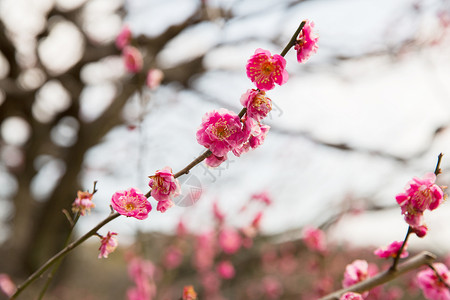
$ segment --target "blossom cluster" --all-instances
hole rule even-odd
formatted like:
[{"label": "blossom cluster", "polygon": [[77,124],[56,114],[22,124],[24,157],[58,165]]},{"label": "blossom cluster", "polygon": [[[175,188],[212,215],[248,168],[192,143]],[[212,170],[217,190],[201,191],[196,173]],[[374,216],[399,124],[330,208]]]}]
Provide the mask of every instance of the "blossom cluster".
[{"label": "blossom cluster", "polygon": [[424,221],[423,215],[426,210],[430,210],[431,211],[437,208],[444,200],[444,195],[443,190],[439,186],[435,184],[436,176],[434,173],[428,173],[422,178],[413,178],[413,180],[409,182],[405,192],[397,195],[396,200],[400,207],[405,220],[410,226],[417,236],[422,237],[426,235],[428,229]]},{"label": "blossom cluster", "polygon": [[[215,110],[205,114],[196,135],[198,143],[211,151],[211,155],[204,162],[211,167],[216,167],[227,160],[227,156],[230,151],[237,157],[262,145],[271,127],[260,122],[272,111],[272,101],[265,93],[273,89],[276,84],[280,86],[287,82],[289,75],[286,70],[286,61],[283,56],[276,54],[272,55],[270,51],[258,48],[247,62],[246,73],[248,77],[255,85],[257,89],[249,89],[241,96],[240,101],[244,108],[239,115],[226,109]],[[312,32],[314,24],[306,20],[304,27],[300,32],[295,45],[299,62],[304,62],[313,53],[317,50],[317,38]]]}]

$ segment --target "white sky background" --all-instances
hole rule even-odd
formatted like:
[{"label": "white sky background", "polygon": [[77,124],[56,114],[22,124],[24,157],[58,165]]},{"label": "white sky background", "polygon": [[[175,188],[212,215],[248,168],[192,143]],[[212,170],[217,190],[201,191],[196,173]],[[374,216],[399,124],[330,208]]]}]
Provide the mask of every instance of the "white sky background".
[{"label": "white sky background", "polygon": [[[211,223],[211,204],[216,198],[223,210],[228,213],[228,222],[238,225],[244,221],[235,213],[252,193],[268,190],[274,202],[265,215],[262,224],[263,232],[273,233],[309,224],[318,225],[339,210],[343,199],[368,199],[381,205],[395,204],[394,198],[411,178],[433,170],[439,153],[444,152],[442,184],[449,185],[450,147],[450,130],[445,130],[432,140],[434,129],[450,123],[450,40],[448,36],[440,45],[406,51],[396,58],[385,56],[370,56],[339,63],[333,57],[359,55],[395,48],[402,40],[419,37],[422,42],[429,42],[437,26],[434,8],[439,1],[421,1],[427,8],[428,14],[415,15],[410,0],[393,1],[325,0],[309,1],[287,8],[291,1],[267,0],[207,1],[231,9],[238,17],[228,22],[221,20],[197,25],[173,40],[157,59],[162,66],[175,65],[207,52],[204,62],[209,71],[193,81],[196,91],[180,91],[178,86],[163,86],[157,92],[149,94],[148,114],[139,130],[130,131],[123,127],[114,129],[106,138],[104,143],[91,150],[86,157],[83,184],[86,189],[91,189],[93,180],[98,180],[99,192],[95,195],[96,209],[79,223],[81,230],[87,230],[107,214],[111,195],[116,191],[133,186],[147,192],[147,176],[167,165],[178,171],[204,150],[195,141],[195,133],[205,112],[223,107],[239,112],[241,94],[253,86],[245,74],[245,64],[256,48],[264,48],[279,54],[303,18],[313,20],[320,36],[318,53],[305,64],[298,65],[293,49],[286,57],[290,79],[286,84],[267,93],[278,108],[267,121],[272,128],[263,146],[239,158],[230,155],[230,167],[222,172],[214,183],[199,165],[191,172],[202,181],[204,196],[196,205],[187,208],[175,207],[162,215],[154,209],[146,221],[119,218],[100,231],[115,230],[123,240],[137,229],[172,231],[181,215],[191,230],[205,230]],[[333,239],[359,244],[372,243],[386,244],[395,239],[402,239],[407,229],[400,214],[400,208],[390,213],[360,215],[343,220],[333,231]],[[129,0],[126,21],[136,34],[157,35],[170,25],[180,22],[198,5],[197,1],[183,0]],[[441,237],[450,226],[448,219],[450,211],[447,202],[442,208],[424,215],[431,229],[424,241],[433,245],[420,245],[418,239],[411,239],[411,246],[450,249],[450,240]],[[312,142],[306,135],[324,142],[343,143],[360,150],[355,152],[337,150]],[[98,103],[99,93],[111,93],[109,88],[87,92],[83,100],[92,112],[91,103]],[[387,157],[370,154],[374,152],[405,158],[415,157],[408,166]],[[136,102],[128,110],[141,109]]]}]

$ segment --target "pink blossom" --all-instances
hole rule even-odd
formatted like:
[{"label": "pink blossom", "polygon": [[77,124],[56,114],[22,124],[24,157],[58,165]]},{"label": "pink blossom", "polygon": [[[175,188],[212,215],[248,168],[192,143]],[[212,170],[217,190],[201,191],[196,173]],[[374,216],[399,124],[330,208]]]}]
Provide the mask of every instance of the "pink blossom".
[{"label": "pink blossom", "polygon": [[158,201],[157,207],[157,211],[160,211],[162,213],[166,212],[168,209],[174,206],[174,204],[171,199],[164,201]]},{"label": "pink blossom", "polygon": [[122,50],[122,54],[126,70],[131,73],[137,73],[142,70],[143,64],[143,60],[142,55],[138,49],[132,46],[124,46],[126,47]]},{"label": "pink blossom", "polygon": [[150,69],[147,74],[146,81],[146,85],[152,90],[154,90],[158,88],[160,84],[164,77],[164,73],[159,69]]},{"label": "pink blossom", "polygon": [[230,279],[234,277],[235,275],[235,270],[233,264],[229,261],[223,261],[218,264],[217,269],[218,274],[224,279]]},{"label": "pink blossom", "polygon": [[76,213],[78,213],[82,216],[86,215],[86,211],[90,213],[90,209],[95,207],[95,205],[92,201],[93,194],[86,192],[78,191],[77,193],[77,197],[73,203],[72,206],[72,211]]},{"label": "pink blossom", "polygon": [[[149,185],[151,189],[151,195],[155,200],[160,201],[168,201],[172,199],[180,194],[180,186],[178,180],[174,178],[171,167],[166,167],[161,170],[156,171],[155,175],[148,177],[150,178]],[[171,206],[169,202],[166,206],[167,208]]]},{"label": "pink blossom", "polygon": [[117,238],[114,236],[117,236],[117,233],[108,231],[107,235],[101,238],[101,245],[99,249],[100,251],[98,258],[107,258],[109,254],[113,252],[116,248],[118,245]]},{"label": "pink blossom", "polygon": [[[402,241],[394,241],[386,247],[381,247],[375,250],[374,254],[381,258],[389,258],[391,257],[396,258],[397,254],[401,247],[402,247],[403,243]],[[409,255],[407,251],[406,252],[407,245],[408,244],[406,244],[400,256],[400,258],[404,258],[408,256]]]},{"label": "pink blossom", "polygon": [[164,261],[164,266],[168,269],[174,269],[178,267],[182,262],[183,258],[183,254],[181,250],[177,247],[173,246],[169,246],[166,250],[165,252]]},{"label": "pink blossom", "polygon": [[182,300],[195,300],[197,299],[197,295],[193,287],[194,286],[184,286],[183,291],[183,293]]},{"label": "pink blossom", "polygon": [[223,223],[225,219],[225,215],[220,209],[218,206],[218,204],[216,200],[213,204],[213,212],[215,220],[221,225]]},{"label": "pink blossom", "polygon": [[339,300],[362,300],[364,299],[361,294],[356,293],[352,292],[347,292],[341,296]]},{"label": "pink blossom", "polygon": [[270,126],[257,123],[253,118],[246,117],[244,120],[244,130],[248,136],[248,140],[240,146],[233,149],[233,154],[238,157],[244,153],[248,152],[251,149],[255,149],[264,143],[265,138],[270,128]]},{"label": "pink blossom", "polygon": [[299,63],[305,62],[311,55],[317,52],[318,46],[317,44],[318,40],[318,36],[313,32],[314,22],[307,20],[299,35],[297,39],[295,47],[294,47],[297,52],[297,59]]},{"label": "pink blossom", "polygon": [[265,91],[259,91],[255,89],[250,89],[240,97],[240,101],[243,106],[247,108],[247,116],[254,119],[259,122],[268,115],[268,114],[272,109],[272,102],[270,98],[266,97]]},{"label": "pink blossom", "polygon": [[237,252],[240,248],[242,244],[242,239],[240,235],[236,230],[230,228],[226,229],[223,229],[219,234],[219,244],[225,254],[233,254]]},{"label": "pink blossom", "polygon": [[424,237],[427,234],[428,228],[426,224],[421,224],[421,225],[416,227],[412,227],[413,232],[420,238]]},{"label": "pink blossom", "polygon": [[435,184],[436,176],[435,174],[430,172],[425,174],[424,178],[413,178],[413,180],[409,182],[405,192],[397,195],[396,200],[400,207],[405,220],[413,229],[421,234],[426,234],[426,229],[424,232],[423,214],[425,210],[435,210],[444,200],[444,194],[441,188]]},{"label": "pink blossom", "polygon": [[127,296],[128,300],[149,300],[153,299],[156,295],[156,286],[154,280],[156,269],[154,265],[151,261],[142,259],[138,257],[133,257],[128,265],[128,271],[129,275],[135,283],[135,287],[133,287],[127,291]]},{"label": "pink blossom", "polygon": [[417,281],[419,286],[422,290],[426,298],[432,300],[450,300],[450,291],[446,285],[450,285],[450,274],[448,268],[444,264],[440,263],[434,263],[433,266],[436,271],[440,276],[444,282],[440,281],[439,277],[435,273],[430,267],[418,273],[417,277]]},{"label": "pink blossom", "polygon": [[238,115],[225,109],[206,113],[202,120],[202,124],[198,130],[196,135],[198,143],[204,146],[210,150],[212,154],[218,157],[224,157],[228,152],[241,145],[248,137],[244,131],[241,121]]},{"label": "pink blossom", "polygon": [[268,276],[267,276],[262,279],[262,288],[265,295],[268,299],[279,299],[283,293],[283,289],[282,285],[279,280],[274,277]]},{"label": "pink blossom", "polygon": [[215,240],[213,232],[207,232],[197,236],[196,241],[195,250],[193,258],[194,260],[193,262],[195,267],[198,271],[202,272],[206,271],[211,268],[214,262],[214,258],[216,250],[215,249]]},{"label": "pink blossom", "polygon": [[14,283],[11,279],[9,275],[2,273],[0,275],[0,290],[9,297],[10,297],[15,293],[17,289],[15,284]]},{"label": "pink blossom", "polygon": [[325,252],[326,250],[326,239],[325,234],[322,230],[315,228],[311,226],[306,226],[303,230],[302,235],[303,241],[310,250],[321,252]]},{"label": "pink blossom", "polygon": [[144,195],[134,188],[131,188],[125,191],[119,191],[113,194],[111,202],[112,207],[120,214],[125,216],[132,217],[142,220],[147,218],[149,213],[153,209],[150,203]]},{"label": "pink blossom", "polygon": [[225,161],[227,160],[227,154],[224,154],[226,155],[220,157],[213,154],[212,154],[206,158],[205,161],[206,165],[210,167],[217,167]]},{"label": "pink blossom", "polygon": [[178,237],[182,237],[186,235],[187,231],[187,230],[186,226],[182,220],[181,219],[178,223],[176,230],[176,233]]},{"label": "pink blossom", "polygon": [[366,260],[356,260],[351,264],[347,265],[346,268],[344,275],[344,279],[342,283],[344,288],[346,288],[355,284],[359,282],[363,281],[369,277],[369,266]]},{"label": "pink blossom", "polygon": [[116,38],[115,43],[117,48],[121,50],[130,43],[130,41],[132,37],[131,31],[128,25],[124,25],[120,32]]},{"label": "pink blossom", "polygon": [[256,193],[251,196],[251,200],[257,200],[261,201],[267,205],[268,206],[272,204],[272,201],[270,196],[268,192],[266,191],[264,191],[260,193]]},{"label": "pink blossom", "polygon": [[255,54],[249,58],[246,68],[247,75],[256,86],[259,89],[265,91],[270,90],[274,88],[275,84],[281,85],[287,82],[289,76],[285,68],[286,63],[285,59],[281,56],[277,54],[272,56],[269,51],[259,48],[255,50]]}]

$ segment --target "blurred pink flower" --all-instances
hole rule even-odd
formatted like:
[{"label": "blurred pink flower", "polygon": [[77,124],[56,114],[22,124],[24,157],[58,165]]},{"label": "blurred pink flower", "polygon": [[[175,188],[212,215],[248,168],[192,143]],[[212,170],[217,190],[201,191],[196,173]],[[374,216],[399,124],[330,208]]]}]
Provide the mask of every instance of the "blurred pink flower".
[{"label": "blurred pink flower", "polygon": [[92,194],[88,192],[78,191],[77,193],[77,197],[73,203],[72,204],[72,211],[76,213],[78,212],[81,216],[85,216],[86,212],[90,212],[90,209],[95,207],[95,205],[92,201],[93,194]]},{"label": "blurred pink flower", "polygon": [[240,248],[242,244],[242,239],[238,231],[234,230],[236,229],[226,228],[228,229],[223,229],[219,234],[219,244],[224,253],[229,254],[233,254],[237,252]]},{"label": "blurred pink flower", "polygon": [[[166,167],[161,170],[156,171],[155,175],[148,177],[150,178],[149,185],[151,189],[151,195],[155,200],[160,201],[168,201],[172,199],[180,194],[180,186],[178,180],[174,178],[171,167]],[[165,205],[166,209],[172,206],[168,202],[168,205]]]},{"label": "blurred pink flower", "polygon": [[152,90],[154,90],[158,88],[164,77],[164,73],[159,69],[150,69],[147,74],[146,81],[146,85]]},{"label": "blurred pink flower", "polygon": [[127,296],[128,300],[149,300],[153,299],[156,295],[156,286],[154,280],[156,269],[153,263],[149,260],[145,260],[139,257],[133,257],[128,264],[128,271],[129,275],[134,282],[135,286],[127,290]]},{"label": "blurred pink flower", "polygon": [[285,59],[281,56],[277,54],[272,56],[269,51],[259,48],[255,50],[255,54],[249,58],[246,68],[247,75],[256,86],[259,89],[265,91],[270,90],[274,88],[275,84],[281,85],[287,82],[289,76],[285,68],[286,63]]},{"label": "blurred pink flower", "polygon": [[317,44],[318,40],[318,36],[313,32],[314,22],[307,20],[297,39],[296,44],[294,48],[297,52],[297,59],[299,63],[303,63],[313,54],[317,52],[318,46]]},{"label": "blurred pink flower", "polygon": [[213,206],[213,211],[214,217],[218,224],[221,225],[222,225],[225,219],[225,215],[220,209],[218,205],[217,201],[214,201]]},{"label": "blurred pink flower", "polygon": [[350,287],[351,286],[359,282],[363,281],[369,277],[369,267],[367,261],[363,260],[355,260],[354,262],[346,266],[346,269],[344,275],[344,279],[342,283],[344,288]]},{"label": "blurred pink flower", "polygon": [[99,249],[100,251],[98,258],[107,258],[110,253],[111,253],[115,250],[118,245],[117,238],[116,239],[117,233],[108,231],[107,235],[101,238],[101,245]]},{"label": "blurred pink flower", "polygon": [[131,38],[132,36],[131,31],[128,25],[124,25],[116,38],[115,42],[116,46],[119,50],[121,50],[130,43]]},{"label": "blurred pink flower", "polygon": [[186,235],[187,231],[187,229],[183,221],[181,220],[180,220],[177,225],[176,232],[176,233],[178,237],[182,237]]},{"label": "blurred pink flower", "polygon": [[225,156],[220,156],[220,157],[213,154],[212,154],[206,158],[205,161],[206,165],[210,167],[217,167],[221,164],[227,160],[227,154],[223,155]]},{"label": "blurred pink flower", "polygon": [[149,213],[153,209],[150,203],[144,195],[134,188],[131,188],[125,191],[119,191],[113,194],[111,202],[112,207],[120,214],[125,216],[132,217],[142,220],[147,218]]},{"label": "blurred pink flower", "polygon": [[122,51],[122,54],[126,70],[131,73],[137,73],[142,70],[143,64],[143,60],[142,55],[138,49],[132,46],[125,46]]},{"label": "blurred pink flower", "polygon": [[265,296],[269,299],[279,299],[283,293],[283,289],[282,285],[278,279],[274,277],[268,276],[267,276],[262,279],[262,289]]},{"label": "blurred pink flower", "polygon": [[[393,257],[393,258],[397,257],[397,254],[401,247],[403,243],[403,241],[394,241],[386,247],[381,247],[375,250],[374,254],[381,258],[388,258]],[[408,256],[409,255],[407,251],[406,252],[407,246],[407,244],[406,244],[400,256],[400,258],[404,258]]]},{"label": "blurred pink flower", "polygon": [[364,299],[361,294],[356,293],[352,292],[348,292],[344,294],[343,294],[339,300],[364,300]]},{"label": "blurred pink flower", "polygon": [[426,298],[430,300],[450,300],[450,289],[446,286],[450,285],[450,274],[448,268],[444,264],[440,263],[434,263],[433,266],[436,271],[444,281],[443,283],[431,268],[421,271],[417,275],[417,282],[419,286],[422,290]]},{"label": "blurred pink flower", "polygon": [[229,261],[222,261],[218,263],[217,267],[217,271],[220,276],[224,279],[230,279],[234,277],[235,275],[235,270],[233,264]]},{"label": "blurred pink flower", "polygon": [[215,243],[214,232],[207,232],[203,233],[196,237],[196,241],[195,250],[193,258],[193,262],[196,269],[200,272],[204,272],[211,268],[214,262],[214,257],[216,252],[215,247]]},{"label": "blurred pink flower", "polygon": [[247,117],[254,119],[259,122],[268,115],[268,114],[272,109],[272,102],[270,98],[266,97],[265,91],[259,91],[255,89],[250,89],[240,97],[240,101],[243,106],[247,108]]},{"label": "blurred pink flower", "polygon": [[243,130],[243,127],[239,116],[233,112],[225,109],[221,109],[218,111],[214,111],[206,113],[202,120],[202,122],[196,134],[197,140],[199,144],[204,146],[210,150],[212,154],[219,157],[223,157],[231,150],[241,145],[248,137]]},{"label": "blurred pink flower", "polygon": [[14,283],[11,279],[10,276],[4,273],[0,273],[0,290],[9,297],[10,297],[15,293],[17,289],[15,284]]},{"label": "blurred pink flower", "polygon": [[303,241],[307,247],[311,250],[321,252],[325,252],[326,250],[326,238],[325,234],[322,230],[315,228],[311,226],[305,226],[305,227],[302,232],[302,237]]},{"label": "blurred pink flower", "polygon": [[257,200],[261,201],[267,205],[269,205],[268,206],[272,204],[272,201],[270,196],[268,192],[267,191],[263,191],[263,192],[253,194],[251,197],[252,200]]},{"label": "blurred pink flower", "polygon": [[183,254],[181,250],[178,247],[174,246],[169,246],[165,251],[164,262],[164,266],[168,269],[174,269],[178,267],[182,262],[183,258]]}]

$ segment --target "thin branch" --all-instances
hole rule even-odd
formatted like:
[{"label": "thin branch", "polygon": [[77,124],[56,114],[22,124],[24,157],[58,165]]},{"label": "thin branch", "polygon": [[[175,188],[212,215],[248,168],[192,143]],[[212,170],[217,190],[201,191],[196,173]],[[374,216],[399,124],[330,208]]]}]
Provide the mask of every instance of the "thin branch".
[{"label": "thin branch", "polygon": [[424,251],[409,259],[403,263],[398,266],[397,270],[388,269],[388,270],[378,274],[366,280],[344,289],[339,290],[320,299],[321,300],[338,300],[344,293],[349,292],[354,292],[361,293],[388,282],[412,270],[414,270],[423,265],[429,265],[436,259],[436,255],[426,251]]},{"label": "thin branch", "polygon": [[291,38],[291,39],[284,49],[283,50],[280,55],[284,57],[290,49],[291,48],[295,45],[298,37],[301,31],[306,23],[306,21],[302,21],[297,29]]},{"label": "thin branch", "polygon": [[51,258],[28,278],[25,282],[18,286],[16,292],[12,295],[10,299],[16,299],[23,290],[40,276],[44,272],[61,258],[68,254],[71,251],[81,244],[90,237],[96,234],[98,230],[106,224],[120,216],[120,213],[112,213],[106,218],[84,235],[77,240],[67,246]]}]

